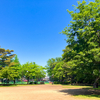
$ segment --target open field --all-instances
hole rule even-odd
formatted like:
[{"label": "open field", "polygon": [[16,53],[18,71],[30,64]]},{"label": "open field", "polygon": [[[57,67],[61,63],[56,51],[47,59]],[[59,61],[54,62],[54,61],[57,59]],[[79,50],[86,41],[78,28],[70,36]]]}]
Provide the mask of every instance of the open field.
[{"label": "open field", "polygon": [[[84,88],[80,86],[80,87],[75,86],[73,87],[72,85],[72,87],[68,85],[53,85],[47,84],[45,85],[25,85],[21,86],[21,85],[9,87],[0,87],[0,99],[3,100],[99,100],[100,98],[100,91],[98,90],[93,90],[92,88],[88,87],[84,87]],[[68,88],[69,87],[71,88]],[[87,89],[88,88],[90,89]]]}]

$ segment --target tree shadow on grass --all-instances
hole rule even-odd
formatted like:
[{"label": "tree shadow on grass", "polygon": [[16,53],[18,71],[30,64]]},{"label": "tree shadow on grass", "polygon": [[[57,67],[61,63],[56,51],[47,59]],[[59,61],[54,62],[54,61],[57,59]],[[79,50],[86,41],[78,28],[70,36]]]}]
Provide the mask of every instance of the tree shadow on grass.
[{"label": "tree shadow on grass", "polygon": [[89,97],[95,97],[100,98],[100,90],[86,89],[83,88],[79,89],[69,89],[59,90],[59,92],[62,92],[66,94],[64,95],[68,95],[79,96],[84,97],[82,96]]}]

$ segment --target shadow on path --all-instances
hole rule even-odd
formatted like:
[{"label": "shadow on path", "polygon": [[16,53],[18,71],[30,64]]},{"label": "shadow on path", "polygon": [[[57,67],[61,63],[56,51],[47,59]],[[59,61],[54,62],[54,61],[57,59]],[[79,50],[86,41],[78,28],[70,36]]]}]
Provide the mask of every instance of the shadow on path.
[{"label": "shadow on path", "polygon": [[96,90],[88,89],[65,89],[63,90],[59,90],[59,92],[62,92],[66,94],[64,95],[72,95],[77,96],[81,95],[89,97],[96,97],[100,98],[100,90]]}]

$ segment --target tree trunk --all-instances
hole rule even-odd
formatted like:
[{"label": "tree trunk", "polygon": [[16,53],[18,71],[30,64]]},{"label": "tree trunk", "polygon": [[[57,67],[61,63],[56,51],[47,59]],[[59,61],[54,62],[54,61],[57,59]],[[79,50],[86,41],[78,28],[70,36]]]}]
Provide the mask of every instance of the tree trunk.
[{"label": "tree trunk", "polygon": [[3,79],[1,79],[2,85],[3,83]]},{"label": "tree trunk", "polygon": [[98,88],[98,82],[99,78],[96,78],[96,79],[93,85],[93,88]]},{"label": "tree trunk", "polygon": [[14,82],[15,85],[15,79],[13,80]]},{"label": "tree trunk", "polygon": [[7,84],[9,84],[9,79],[7,79]]},{"label": "tree trunk", "polygon": [[76,81],[76,85],[78,85],[78,81]]},{"label": "tree trunk", "polygon": [[27,81],[28,79],[27,84],[29,84],[29,77],[28,76]]}]

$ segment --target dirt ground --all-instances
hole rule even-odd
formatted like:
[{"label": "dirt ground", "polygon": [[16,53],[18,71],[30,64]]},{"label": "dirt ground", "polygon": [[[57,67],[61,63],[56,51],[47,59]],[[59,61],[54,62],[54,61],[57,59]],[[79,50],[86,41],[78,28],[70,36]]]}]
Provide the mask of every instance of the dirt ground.
[{"label": "dirt ground", "polygon": [[60,85],[52,85],[46,84],[48,85],[37,85],[23,86],[7,87],[0,87],[0,100],[100,100],[100,98],[97,99],[93,98],[95,99],[91,98],[83,98],[71,96],[74,94],[82,94],[80,95],[85,94],[92,94],[93,91],[91,91],[91,92],[84,89],[74,89],[76,88],[72,89],[64,88]]}]

